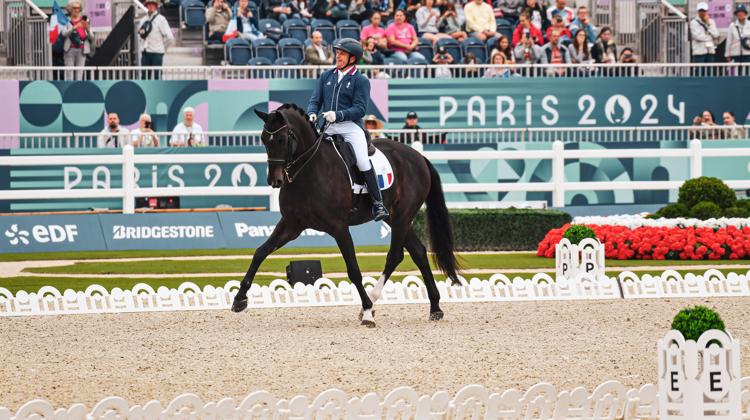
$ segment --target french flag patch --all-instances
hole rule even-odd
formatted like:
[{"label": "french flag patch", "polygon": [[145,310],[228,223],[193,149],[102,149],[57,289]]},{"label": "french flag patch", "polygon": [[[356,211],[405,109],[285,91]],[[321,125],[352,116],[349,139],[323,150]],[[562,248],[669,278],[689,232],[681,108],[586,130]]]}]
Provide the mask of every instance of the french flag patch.
[{"label": "french flag patch", "polygon": [[393,173],[387,173],[385,174],[378,174],[377,176],[380,189],[385,189],[393,184]]}]

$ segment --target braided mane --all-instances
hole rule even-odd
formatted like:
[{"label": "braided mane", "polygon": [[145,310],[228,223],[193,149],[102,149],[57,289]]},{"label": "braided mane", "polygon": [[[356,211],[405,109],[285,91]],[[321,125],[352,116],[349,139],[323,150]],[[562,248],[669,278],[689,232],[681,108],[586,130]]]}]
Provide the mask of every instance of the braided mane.
[{"label": "braided mane", "polygon": [[306,114],[305,110],[300,107],[294,103],[286,103],[282,105],[276,110],[290,110],[299,114],[302,118],[305,121],[309,124],[313,131],[317,136],[318,130],[315,124],[309,121]]}]

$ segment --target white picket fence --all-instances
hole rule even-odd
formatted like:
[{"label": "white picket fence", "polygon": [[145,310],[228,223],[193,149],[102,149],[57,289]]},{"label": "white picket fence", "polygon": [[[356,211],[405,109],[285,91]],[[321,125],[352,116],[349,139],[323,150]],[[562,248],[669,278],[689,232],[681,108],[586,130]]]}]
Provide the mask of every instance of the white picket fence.
[{"label": "white picket fence", "polygon": [[[485,280],[474,278],[454,287],[443,280],[437,282],[442,301],[452,303],[485,302],[640,299],[647,298],[682,298],[743,297],[750,296],[750,271],[745,274],[730,273],[726,276],[718,270],[710,269],[701,275],[689,274],[683,276],[673,270],[668,270],[657,276],[645,274],[641,277],[631,272],[622,272],[618,277],[577,275],[574,279],[555,278],[543,273],[536,274],[530,279],[517,278],[512,279],[502,274],[496,274]],[[145,284],[138,284],[130,290],[115,288],[110,291],[99,285],[91,285],[85,291],[59,290],[51,286],[43,287],[37,292],[20,291],[14,294],[7,289],[0,287],[0,317],[80,314],[207,310],[228,310],[240,285],[239,281],[229,281],[222,287],[206,286],[202,288],[191,282],[184,283],[176,289],[161,287],[155,289]],[[313,285],[296,284],[293,288],[288,282],[278,279],[265,286],[254,284],[248,292],[250,309],[289,307],[359,305],[361,301],[353,285],[347,282],[335,283],[331,279],[321,278]],[[409,276],[401,282],[387,282],[379,304],[425,304],[429,302],[425,285],[419,277]],[[367,276],[364,281],[366,287],[374,287],[376,280]]]}]

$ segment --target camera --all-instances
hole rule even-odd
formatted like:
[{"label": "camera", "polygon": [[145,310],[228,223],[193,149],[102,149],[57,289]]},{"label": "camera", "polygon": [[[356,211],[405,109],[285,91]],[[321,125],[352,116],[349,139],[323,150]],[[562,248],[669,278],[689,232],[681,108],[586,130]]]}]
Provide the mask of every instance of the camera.
[{"label": "camera", "polygon": [[529,37],[530,35],[530,30],[526,29],[524,29],[523,34],[524,37]]},{"label": "camera", "polygon": [[149,121],[145,121],[144,124],[144,128],[150,129],[152,127],[152,123]]},{"label": "camera", "polygon": [[88,21],[88,16],[86,15],[82,15],[82,20],[84,21]]}]

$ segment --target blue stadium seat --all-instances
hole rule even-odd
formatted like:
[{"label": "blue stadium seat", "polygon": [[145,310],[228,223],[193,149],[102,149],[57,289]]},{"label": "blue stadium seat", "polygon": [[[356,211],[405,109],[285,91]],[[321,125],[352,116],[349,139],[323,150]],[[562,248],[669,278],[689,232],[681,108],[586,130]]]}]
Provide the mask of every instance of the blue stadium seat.
[{"label": "blue stadium seat", "polygon": [[401,65],[406,64],[404,61],[398,58],[394,57],[385,57],[384,60],[384,65]]},{"label": "blue stadium seat", "polygon": [[277,20],[271,19],[260,19],[258,23],[258,28],[261,32],[265,32],[268,28],[276,28],[280,31],[282,30],[282,26],[281,25]]},{"label": "blue stadium seat", "polygon": [[267,57],[256,57],[251,59],[245,64],[252,66],[264,66],[269,65],[269,66],[273,64],[272,60],[271,62]]},{"label": "blue stadium seat", "polygon": [[201,28],[206,23],[205,16],[205,4],[199,0],[183,0],[180,7],[182,12],[183,23],[186,27],[193,28]]},{"label": "blue stadium seat", "polygon": [[[499,36],[494,36],[496,37],[488,38],[485,43],[486,47],[486,55],[489,59],[490,56],[492,51],[495,47],[499,38]],[[513,41],[509,38],[509,42]]]},{"label": "blue stadium seat", "polygon": [[300,40],[293,38],[284,38],[279,41],[277,47],[278,47],[279,55],[283,57],[295,59],[299,63],[303,62],[304,56],[304,49],[303,44]]},{"label": "blue stadium seat", "polygon": [[428,61],[419,57],[410,57],[407,62],[407,64],[412,65],[425,65],[429,64]]},{"label": "blue stadium seat", "polygon": [[283,24],[283,31],[285,35],[289,38],[294,38],[302,42],[303,42],[309,38],[309,32],[307,24],[303,20],[299,19],[287,19]]},{"label": "blue stadium seat", "polygon": [[289,57],[280,57],[275,60],[274,65],[295,65],[299,64],[299,61],[293,58]]},{"label": "blue stadium seat", "polygon": [[481,64],[487,62],[487,52],[485,42],[473,37],[468,37],[463,41],[462,46],[462,55],[465,56],[469,53],[473,53],[477,58],[477,62]]},{"label": "blue stadium seat", "polygon": [[338,38],[351,38],[359,40],[360,36],[360,31],[361,29],[360,24],[353,20],[344,19],[336,22],[336,27],[338,35]]},{"label": "blue stadium seat", "polygon": [[434,55],[434,51],[432,42],[424,38],[419,38],[419,42],[418,44],[417,51],[421,53],[427,60],[427,61],[431,63]]},{"label": "blue stadium seat", "polygon": [[498,25],[497,28],[497,33],[502,35],[506,37],[510,40],[512,40],[515,27],[511,25]]},{"label": "blue stadium seat", "polygon": [[270,62],[274,62],[278,57],[278,53],[276,43],[272,39],[265,38],[261,39],[256,39],[252,41],[252,45],[255,58],[263,57],[267,58]]},{"label": "blue stadium seat", "polygon": [[451,38],[442,38],[438,40],[437,45],[438,47],[443,46],[445,47],[447,52],[453,56],[454,63],[460,63],[462,57],[461,52],[461,48],[459,44],[455,39]]},{"label": "blue stadium seat", "polygon": [[496,24],[498,27],[503,26],[513,26],[514,24],[513,22],[507,19],[500,17],[498,17],[494,20],[496,20]]},{"label": "blue stadium seat", "polygon": [[330,21],[323,19],[314,19],[311,23],[311,32],[317,31],[321,32],[323,38],[328,44],[332,44],[336,38],[336,32],[335,27]]},{"label": "blue stadium seat", "polygon": [[232,65],[246,65],[252,56],[252,51],[249,42],[243,39],[234,38],[227,41],[225,45],[225,60],[229,62]]}]

